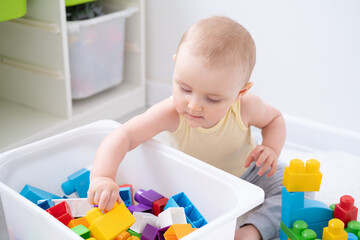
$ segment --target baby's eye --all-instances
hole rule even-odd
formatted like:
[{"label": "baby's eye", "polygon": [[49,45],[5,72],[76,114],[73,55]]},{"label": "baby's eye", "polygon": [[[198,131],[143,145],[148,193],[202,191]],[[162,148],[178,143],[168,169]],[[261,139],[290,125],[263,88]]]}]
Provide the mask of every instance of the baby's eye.
[{"label": "baby's eye", "polygon": [[220,99],[213,99],[208,97],[206,98],[207,100],[208,101],[212,103],[217,103],[221,101]]},{"label": "baby's eye", "polygon": [[191,90],[187,88],[181,87],[181,90],[185,92],[190,93],[191,91]]}]

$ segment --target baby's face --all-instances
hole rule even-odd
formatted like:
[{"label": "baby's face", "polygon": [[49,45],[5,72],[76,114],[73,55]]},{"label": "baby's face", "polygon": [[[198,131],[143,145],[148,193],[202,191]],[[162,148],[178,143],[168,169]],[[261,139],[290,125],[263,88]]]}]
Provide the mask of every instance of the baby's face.
[{"label": "baby's face", "polygon": [[242,86],[240,84],[242,75],[239,71],[232,68],[220,67],[209,67],[206,63],[206,58],[194,56],[187,47],[182,47],[176,58],[173,80],[173,97],[175,108],[186,120],[191,127],[195,127],[210,128],[216,125],[226,114],[231,106],[237,98]]}]

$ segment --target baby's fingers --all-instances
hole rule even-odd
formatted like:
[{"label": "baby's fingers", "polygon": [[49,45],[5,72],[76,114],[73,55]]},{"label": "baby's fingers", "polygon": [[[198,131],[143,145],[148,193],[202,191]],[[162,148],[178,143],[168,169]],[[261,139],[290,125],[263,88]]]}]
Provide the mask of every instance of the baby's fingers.
[{"label": "baby's fingers", "polygon": [[273,163],[271,167],[271,170],[267,173],[267,177],[270,177],[274,175],[277,169],[277,161],[273,161]]},{"label": "baby's fingers", "polygon": [[258,170],[258,175],[261,176],[269,169],[272,163],[272,160],[270,158],[266,158],[264,161],[264,162],[259,171]]}]

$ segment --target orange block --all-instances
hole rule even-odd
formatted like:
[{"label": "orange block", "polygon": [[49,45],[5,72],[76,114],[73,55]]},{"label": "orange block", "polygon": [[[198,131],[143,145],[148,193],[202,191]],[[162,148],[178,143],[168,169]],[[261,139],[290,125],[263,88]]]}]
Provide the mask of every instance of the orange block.
[{"label": "orange block", "polygon": [[131,236],[129,232],[125,231],[124,231],[118,235],[114,240],[126,240],[130,238],[130,236]]},{"label": "orange block", "polygon": [[164,234],[164,236],[165,240],[176,240],[181,238],[189,234],[197,229],[192,227],[191,224],[174,224],[170,226],[170,227]]},{"label": "orange block", "polygon": [[90,226],[85,217],[81,217],[81,218],[74,219],[69,222],[67,226],[70,228],[72,228],[78,225],[82,225],[86,227],[86,228],[90,228],[88,227]]}]

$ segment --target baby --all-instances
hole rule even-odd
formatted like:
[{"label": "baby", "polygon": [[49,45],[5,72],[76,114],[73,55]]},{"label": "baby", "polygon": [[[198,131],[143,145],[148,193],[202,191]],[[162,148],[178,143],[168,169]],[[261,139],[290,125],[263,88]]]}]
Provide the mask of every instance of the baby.
[{"label": "baby", "polygon": [[[176,53],[173,57],[175,64],[173,78],[173,95],[149,108],[146,112],[133,118],[119,127],[107,136],[98,148],[90,178],[90,185],[88,193],[88,199],[90,203],[97,204],[101,210],[110,210],[116,201],[121,202],[118,185],[115,181],[117,170],[125,154],[161,132],[166,131],[170,133],[170,145],[190,155],[261,187],[265,190],[265,200],[259,209],[251,213],[241,227],[236,230],[235,239],[268,239],[279,236],[281,204],[281,193],[283,169],[279,169],[277,160],[285,140],[285,124],[281,113],[273,107],[265,103],[257,96],[249,91],[252,85],[249,81],[256,60],[255,44],[249,32],[238,23],[226,17],[212,17],[200,21],[188,29],[181,39]],[[261,145],[256,145],[251,136],[250,125],[261,129],[263,139]]]}]

